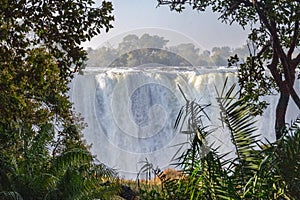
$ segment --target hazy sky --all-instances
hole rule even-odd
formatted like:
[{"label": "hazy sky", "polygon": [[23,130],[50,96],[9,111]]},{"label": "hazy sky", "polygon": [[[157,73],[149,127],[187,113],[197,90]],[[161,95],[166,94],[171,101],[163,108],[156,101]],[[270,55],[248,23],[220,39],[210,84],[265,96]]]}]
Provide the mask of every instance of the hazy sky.
[{"label": "hazy sky", "polygon": [[[217,15],[208,10],[204,13],[189,9],[189,8],[180,13],[174,11],[170,11],[169,7],[165,6],[157,7],[157,0],[112,0],[114,11],[115,21],[113,22],[114,28],[107,33],[104,32],[94,38],[89,43],[84,43],[83,47],[90,47],[95,48],[107,42],[111,43],[122,34],[134,33],[138,31],[141,33],[144,32],[150,28],[155,31],[151,35],[156,34],[156,31],[163,30],[161,31],[167,30],[168,34],[173,33],[177,33],[171,38],[167,38],[174,43],[179,42],[177,43],[185,42],[178,34],[196,42],[201,49],[206,49],[211,50],[212,47],[217,46],[226,46],[237,47],[245,44],[247,37],[248,31],[244,31],[241,27],[235,24],[231,25],[225,24],[220,22]],[[168,37],[167,35],[163,35],[161,36]]]}]

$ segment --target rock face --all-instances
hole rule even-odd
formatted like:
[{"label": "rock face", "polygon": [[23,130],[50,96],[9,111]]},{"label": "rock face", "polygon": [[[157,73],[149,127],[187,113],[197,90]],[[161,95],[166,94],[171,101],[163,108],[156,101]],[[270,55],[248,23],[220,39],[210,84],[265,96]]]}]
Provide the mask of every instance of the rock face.
[{"label": "rock face", "polygon": [[125,199],[128,200],[133,200],[137,199],[138,195],[137,192],[136,192],[129,187],[130,186],[122,185],[121,187],[121,191],[119,196],[120,196]]},{"label": "rock face", "polygon": [[[167,168],[178,147],[173,146],[186,141],[187,137],[173,128],[176,118],[181,106],[185,105],[185,101],[177,86],[180,86],[189,100],[199,99],[199,104],[212,104],[206,111],[212,121],[207,121],[219,129],[210,137],[211,142],[222,146],[222,151],[233,151],[229,136],[220,128],[219,113],[216,100],[216,88],[221,90],[227,76],[230,85],[236,81],[235,71],[215,70],[207,70],[185,67],[149,67],[141,68],[98,68],[85,70],[84,75],[77,75],[71,85],[70,97],[74,104],[76,111],[80,112],[89,126],[83,131],[87,142],[93,145],[91,151],[97,155],[100,161],[118,170],[123,177],[130,178],[136,178],[137,173],[143,164],[145,158],[155,166],[159,166],[162,169]],[[258,120],[260,129],[268,139],[273,139],[273,118],[275,110],[273,106],[265,112],[264,116]],[[269,97],[269,103],[276,105],[276,97]]]}]

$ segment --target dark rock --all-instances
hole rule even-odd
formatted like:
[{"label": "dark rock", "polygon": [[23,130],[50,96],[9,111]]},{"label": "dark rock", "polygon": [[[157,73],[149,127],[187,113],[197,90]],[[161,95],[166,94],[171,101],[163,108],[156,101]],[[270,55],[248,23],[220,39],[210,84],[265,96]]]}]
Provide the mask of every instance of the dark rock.
[{"label": "dark rock", "polygon": [[137,196],[137,192],[133,190],[128,186],[124,185],[121,186],[121,191],[119,196],[120,196],[125,199],[128,200],[134,200]]}]

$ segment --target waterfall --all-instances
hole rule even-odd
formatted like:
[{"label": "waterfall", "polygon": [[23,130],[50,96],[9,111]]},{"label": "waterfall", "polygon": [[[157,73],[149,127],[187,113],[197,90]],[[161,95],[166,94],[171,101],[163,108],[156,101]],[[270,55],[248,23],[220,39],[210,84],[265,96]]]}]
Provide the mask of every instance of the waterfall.
[{"label": "waterfall", "polygon": [[[147,158],[153,165],[162,168],[167,168],[178,147],[177,145],[187,141],[187,137],[173,128],[179,109],[186,103],[178,88],[178,84],[189,100],[199,100],[199,104],[211,104],[206,111],[211,119],[209,123],[218,129],[209,139],[222,147],[220,151],[229,152],[232,146],[229,136],[221,130],[221,124],[219,120],[219,112],[216,100],[216,88],[221,90],[227,76],[230,85],[236,82],[235,70],[209,70],[184,67],[163,67],[124,68],[89,68],[84,71],[84,75],[77,75],[72,82],[70,96],[77,112],[81,113],[88,125],[83,132],[88,144],[92,144],[91,150],[101,162],[119,171],[120,175],[129,178],[135,178],[141,166],[140,162]],[[274,140],[273,130],[274,126],[275,106],[270,106],[259,119],[257,124],[264,137]],[[272,105],[276,105],[277,97],[267,97],[268,102]]]}]

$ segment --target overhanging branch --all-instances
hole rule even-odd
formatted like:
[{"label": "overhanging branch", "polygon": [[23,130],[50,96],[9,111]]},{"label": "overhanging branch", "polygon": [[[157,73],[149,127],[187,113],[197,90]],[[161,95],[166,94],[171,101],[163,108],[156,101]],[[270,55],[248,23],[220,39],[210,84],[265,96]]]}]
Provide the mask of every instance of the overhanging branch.
[{"label": "overhanging branch", "polygon": [[299,38],[299,22],[300,21],[296,20],[294,29],[294,33],[292,38],[290,47],[287,55],[290,60],[292,59],[292,55],[298,42]]},{"label": "overhanging branch", "polygon": [[300,53],[292,60],[292,64],[294,67],[295,69],[300,63]]},{"label": "overhanging branch", "polygon": [[282,80],[280,71],[277,68],[278,63],[279,65],[279,60],[277,54],[273,53],[273,55],[272,62],[268,65],[267,66],[271,73],[275,81],[278,85],[280,85],[284,82]]}]

